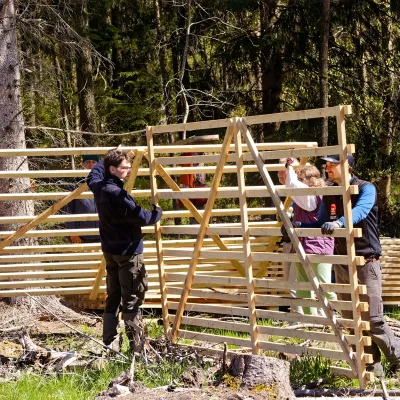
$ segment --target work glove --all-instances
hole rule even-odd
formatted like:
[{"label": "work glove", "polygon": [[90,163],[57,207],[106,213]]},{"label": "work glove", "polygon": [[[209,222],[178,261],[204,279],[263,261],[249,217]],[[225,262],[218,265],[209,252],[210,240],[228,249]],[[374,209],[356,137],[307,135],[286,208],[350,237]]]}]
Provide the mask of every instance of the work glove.
[{"label": "work glove", "polygon": [[301,222],[299,221],[296,221],[292,222],[293,227],[296,228],[300,228],[301,226]]},{"label": "work glove", "polygon": [[326,222],[321,226],[321,230],[322,234],[327,235],[328,235],[332,234],[335,229],[343,227],[342,226],[342,224],[338,221],[334,221],[332,222]]}]

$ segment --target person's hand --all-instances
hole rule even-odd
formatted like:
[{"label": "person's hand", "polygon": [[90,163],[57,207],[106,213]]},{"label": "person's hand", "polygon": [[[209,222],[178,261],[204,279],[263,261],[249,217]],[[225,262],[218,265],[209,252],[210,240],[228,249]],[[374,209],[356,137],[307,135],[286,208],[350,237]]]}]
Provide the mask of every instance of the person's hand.
[{"label": "person's hand", "polygon": [[342,224],[338,221],[334,221],[332,222],[326,222],[321,226],[321,230],[322,234],[327,235],[329,235],[333,233],[335,229],[340,228],[341,228]]},{"label": "person's hand", "polygon": [[78,236],[71,236],[70,238],[71,242],[75,244],[79,244],[82,243],[82,239]]},{"label": "person's hand", "polygon": [[291,158],[287,158],[285,165],[286,169],[287,168],[291,165],[293,164],[294,160]]},{"label": "person's hand", "polygon": [[156,211],[162,214],[163,212],[162,208],[160,206],[153,204],[153,211]]},{"label": "person's hand", "polygon": [[301,222],[299,221],[296,221],[292,222],[293,227],[296,228],[300,228],[301,226]]}]

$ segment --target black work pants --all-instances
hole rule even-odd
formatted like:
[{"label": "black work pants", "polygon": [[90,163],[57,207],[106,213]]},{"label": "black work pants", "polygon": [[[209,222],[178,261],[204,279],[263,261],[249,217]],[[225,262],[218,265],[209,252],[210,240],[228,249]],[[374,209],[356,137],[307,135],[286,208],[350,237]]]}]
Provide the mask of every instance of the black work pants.
[{"label": "black work pants", "polygon": [[[366,353],[372,353],[374,363],[380,362],[381,357],[379,347],[385,355],[388,361],[396,365],[400,365],[400,340],[394,336],[393,332],[384,319],[383,313],[382,290],[382,269],[379,260],[375,260],[367,262],[361,266],[357,266],[358,283],[367,287],[367,295],[360,295],[360,301],[367,302],[369,306],[369,312],[362,312],[362,319],[370,322],[370,329],[367,333],[372,339],[372,345],[364,347]],[[335,264],[334,268],[336,279],[336,283],[349,283],[349,273],[347,265],[339,265]],[[339,293],[337,296],[339,300],[351,301],[351,294]],[[352,319],[352,311],[347,311],[343,310],[342,313],[343,318]]]},{"label": "black work pants", "polygon": [[122,311],[124,319],[133,319],[139,314],[139,307],[144,303],[145,293],[148,289],[147,273],[144,264],[144,259],[143,254],[133,255],[117,255],[108,253],[104,253],[107,274],[106,281],[107,294],[106,303],[104,314],[103,336],[103,340],[106,344],[111,343],[117,334],[117,324],[118,322],[116,317],[119,311]]}]

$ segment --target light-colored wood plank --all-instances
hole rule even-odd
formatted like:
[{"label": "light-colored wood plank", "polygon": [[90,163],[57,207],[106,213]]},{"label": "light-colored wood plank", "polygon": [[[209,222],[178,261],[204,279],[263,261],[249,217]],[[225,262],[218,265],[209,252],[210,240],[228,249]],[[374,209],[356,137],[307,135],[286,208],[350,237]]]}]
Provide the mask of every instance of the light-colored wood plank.
[{"label": "light-colored wood plank", "polygon": [[[296,254],[274,253],[267,253],[253,252],[253,261],[256,262],[268,261],[279,262],[298,262],[299,260]],[[233,251],[227,252],[211,250],[202,250],[200,256],[201,258],[208,259],[218,259],[222,260],[227,259],[235,259],[239,261],[244,261],[243,252],[237,251]],[[335,264],[346,263],[347,259],[347,256],[329,255],[313,255],[309,254],[308,257],[312,263],[318,263],[322,262]],[[169,248],[164,250],[165,256],[182,257],[191,257],[193,250]],[[363,257],[357,257],[356,262],[357,260],[358,265],[363,265],[364,261]]]},{"label": "light-colored wood plank", "polygon": [[353,317],[356,323],[354,333],[356,340],[356,354],[351,356],[354,362],[350,364],[351,369],[358,374],[359,382],[361,389],[365,388],[366,382],[366,362],[364,357],[360,357],[364,354],[364,345],[361,339],[363,334],[360,326],[361,320],[361,311],[358,284],[356,256],[354,238],[351,201],[350,186],[350,180],[349,167],[347,159],[348,150],[347,148],[345,128],[345,108],[339,107],[336,114],[337,131],[339,146],[341,150],[339,153],[341,161],[340,165],[342,180],[343,199],[344,215],[346,223],[346,227],[349,231],[347,242],[347,250],[348,258],[347,263],[349,270],[350,284],[354,290],[351,292]]},{"label": "light-colored wood plank", "polygon": [[[287,188],[283,186],[277,186],[276,189],[279,196],[298,196],[313,195],[317,196],[328,195],[341,195],[341,187],[323,187],[301,188]],[[70,195],[70,192],[49,192],[45,193],[5,193],[0,194],[0,201],[33,200],[61,200]],[[174,192],[169,189],[159,189],[159,199],[202,198],[209,197],[210,193],[210,188],[184,188],[179,192]],[[221,187],[217,193],[216,198],[238,198],[239,192],[238,187]],[[265,197],[269,197],[269,191],[264,187],[251,186],[247,191],[247,196],[256,198]],[[136,198],[151,197],[151,192],[147,189],[133,191],[132,193]],[[81,199],[93,198],[92,192],[84,192],[75,198]],[[351,185],[350,190],[350,194],[358,194],[358,186]]]},{"label": "light-colored wood plank", "polygon": [[[248,125],[270,123],[308,119],[335,116],[339,106],[331,107],[298,111],[252,116],[243,117],[244,122]],[[230,123],[230,119],[222,119],[218,120],[197,122],[166,125],[154,126],[154,132],[155,134],[172,132],[200,130],[207,129],[224,128],[228,127]]]},{"label": "light-colored wood plank", "polygon": [[[167,297],[164,264],[163,243],[161,233],[161,224],[159,220],[155,225],[156,246],[157,252],[157,261],[161,300],[162,315],[164,332],[168,338],[170,335],[170,327],[169,314],[167,302],[168,301]],[[150,180],[151,192],[153,204],[159,205],[159,190],[157,186],[156,173],[156,168],[154,148],[154,143],[153,128],[148,126],[146,130],[147,144],[147,155],[150,171]]]},{"label": "light-colored wood plank", "polygon": [[176,341],[184,309],[190,290],[192,282],[203,243],[206,230],[211,214],[212,208],[213,208],[223,171],[223,167],[226,160],[236,124],[234,120],[232,120],[232,124],[227,128],[221,153],[221,157],[214,176],[211,188],[205,208],[205,210],[198,234],[189,269],[185,285],[176,315],[177,317],[174,322],[172,334],[172,339],[174,343]]}]

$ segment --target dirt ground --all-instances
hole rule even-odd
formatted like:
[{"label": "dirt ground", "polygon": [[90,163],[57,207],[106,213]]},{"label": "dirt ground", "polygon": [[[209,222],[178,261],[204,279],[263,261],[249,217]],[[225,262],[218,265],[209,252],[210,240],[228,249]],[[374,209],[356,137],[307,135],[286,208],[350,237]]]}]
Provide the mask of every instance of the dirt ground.
[{"label": "dirt ground", "polygon": [[120,398],[124,400],[193,400],[197,399],[212,400],[265,400],[273,397],[266,391],[253,392],[245,389],[240,389],[237,391],[224,387],[210,387],[186,389],[179,389],[175,392],[167,392],[166,390],[154,389],[147,389],[137,383],[137,387],[134,393],[131,393],[120,396],[111,395],[107,396],[99,396],[94,400],[109,400],[117,398]]}]

